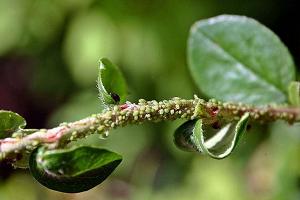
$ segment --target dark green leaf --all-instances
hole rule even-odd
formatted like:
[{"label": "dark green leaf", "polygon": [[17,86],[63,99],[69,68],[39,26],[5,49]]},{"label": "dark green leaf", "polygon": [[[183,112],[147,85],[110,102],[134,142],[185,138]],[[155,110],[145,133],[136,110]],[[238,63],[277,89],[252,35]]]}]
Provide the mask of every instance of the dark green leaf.
[{"label": "dark green leaf", "polygon": [[291,82],[288,88],[289,94],[289,100],[291,104],[291,105],[295,106],[300,107],[300,82],[294,81],[292,82]]},{"label": "dark green leaf", "polygon": [[211,125],[205,125],[201,119],[186,122],[178,128],[175,132],[174,137],[174,141],[177,147],[183,150],[188,151],[192,151],[197,152],[208,155],[213,158],[217,159],[221,159],[226,157],[232,153],[238,142],[240,137],[246,131],[246,127],[249,119],[249,114],[247,113],[242,116],[242,118],[238,121],[223,124],[218,128],[214,127],[210,124]]},{"label": "dark green leaf", "polygon": [[253,19],[242,16],[223,15],[197,22],[191,29],[188,44],[188,61],[190,70],[195,81],[200,90],[208,96],[221,100],[248,103],[259,105],[273,103],[281,103],[287,101],[287,86],[291,81],[295,79],[295,67],[289,51],[276,35],[270,30]]},{"label": "dark green leaf", "polygon": [[10,137],[12,134],[13,133],[25,127],[26,126],[26,122],[24,118],[18,114],[13,112],[4,110],[0,110],[0,139],[7,138],[5,137]]},{"label": "dark green leaf", "polygon": [[103,149],[85,146],[64,150],[45,150],[45,147],[38,148],[30,155],[30,170],[35,179],[43,185],[51,189],[62,192],[73,193],[83,192],[92,188],[104,181],[114,170],[118,166],[122,160],[121,156],[113,152]]},{"label": "dark green leaf", "polygon": [[202,150],[199,144],[199,140],[194,133],[194,128],[197,121],[198,120],[191,120],[186,122],[176,129],[175,133],[174,134],[174,142],[176,146],[182,150],[186,151],[195,152],[202,152]]},{"label": "dark green leaf", "polygon": [[98,78],[98,84],[99,96],[104,105],[111,104],[125,103],[127,92],[127,88],[125,80],[122,74],[118,68],[118,67],[111,63],[108,59],[104,58],[100,59],[100,64]]}]

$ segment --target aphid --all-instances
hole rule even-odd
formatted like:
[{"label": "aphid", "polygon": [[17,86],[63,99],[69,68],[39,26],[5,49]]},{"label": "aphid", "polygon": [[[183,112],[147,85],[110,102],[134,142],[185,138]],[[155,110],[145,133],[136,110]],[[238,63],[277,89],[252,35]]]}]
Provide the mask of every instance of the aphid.
[{"label": "aphid", "polygon": [[120,108],[122,110],[126,109],[130,106],[129,105],[125,103],[126,104],[121,105]]},{"label": "aphid", "polygon": [[252,127],[249,123],[246,128],[247,131],[251,130]]},{"label": "aphid", "polygon": [[218,107],[212,107],[211,109],[211,113],[212,117],[218,116],[216,115],[220,112],[219,111]]},{"label": "aphid", "polygon": [[111,92],[110,95],[115,102],[115,103],[119,103],[120,101],[120,96],[118,94]]},{"label": "aphid", "polygon": [[212,126],[213,129],[220,129],[221,127],[221,126],[220,122],[217,121],[213,123]]}]

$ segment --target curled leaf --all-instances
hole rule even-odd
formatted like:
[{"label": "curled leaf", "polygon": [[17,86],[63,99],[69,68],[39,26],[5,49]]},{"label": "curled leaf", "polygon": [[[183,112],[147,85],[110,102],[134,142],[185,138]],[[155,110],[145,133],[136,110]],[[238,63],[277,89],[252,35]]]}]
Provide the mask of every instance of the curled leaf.
[{"label": "curled leaf", "polygon": [[198,139],[194,133],[194,128],[197,121],[198,120],[191,120],[186,122],[176,129],[175,133],[174,134],[174,142],[176,146],[182,150],[186,151],[195,152],[202,152],[202,150],[199,144],[199,143]]},{"label": "curled leaf", "polygon": [[13,133],[25,127],[26,126],[26,122],[24,118],[18,114],[13,112],[4,110],[0,110],[0,139],[7,138],[5,137],[10,137]]},{"label": "curled leaf", "polygon": [[178,128],[175,132],[174,137],[174,141],[176,145],[181,149],[187,151],[191,151],[198,152],[202,154],[206,154],[213,158],[217,159],[221,159],[226,157],[232,153],[238,142],[240,137],[246,130],[249,118],[249,114],[247,113],[242,116],[240,120],[221,125],[216,126],[215,124],[211,125],[204,125],[202,119],[194,120],[186,122]]},{"label": "curled leaf", "polygon": [[226,157],[231,154],[234,149],[236,146],[241,136],[246,130],[249,118],[249,114],[247,113],[242,116],[242,118],[238,121],[229,123],[219,129],[216,134],[211,137],[205,137],[205,126],[203,126],[202,121],[201,119],[196,122],[195,129],[194,128],[195,133],[199,138],[200,139],[199,143],[204,154],[207,154],[212,157],[217,159],[221,159]]},{"label": "curled leaf", "polygon": [[99,96],[103,104],[107,105],[112,104],[124,103],[126,99],[127,91],[126,81],[125,80],[121,72],[116,65],[115,65],[110,61],[106,58],[102,58],[100,61],[100,64],[98,76],[98,84]]},{"label": "curled leaf", "polygon": [[40,183],[46,187],[57,191],[69,193],[76,193],[88,190],[96,186],[105,180],[114,170],[118,166],[122,160],[121,156],[113,152],[103,149],[85,146],[64,150],[47,150],[43,147],[38,148],[30,155],[30,170],[34,178]]}]

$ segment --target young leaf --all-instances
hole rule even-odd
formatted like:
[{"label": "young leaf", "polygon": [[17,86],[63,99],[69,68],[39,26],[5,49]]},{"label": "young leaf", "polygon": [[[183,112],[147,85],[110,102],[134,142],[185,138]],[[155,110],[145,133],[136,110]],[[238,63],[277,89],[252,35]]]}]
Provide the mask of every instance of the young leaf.
[{"label": "young leaf", "polygon": [[273,32],[258,22],[253,19],[242,16],[226,15],[223,15],[197,22],[191,29],[188,44],[188,62],[191,73],[199,89],[205,94],[210,97],[225,101],[230,101],[262,105],[272,103],[281,103],[287,101],[287,90],[286,86],[295,79],[295,67],[291,56],[287,48]]},{"label": "young leaf", "polygon": [[104,105],[113,104],[124,103],[126,99],[127,92],[127,88],[125,80],[121,72],[116,65],[115,65],[105,58],[100,59],[100,64],[98,78],[98,83],[99,96]]},{"label": "young leaf", "polygon": [[0,110],[0,139],[7,138],[5,137],[10,137],[12,134],[13,133],[25,127],[26,126],[26,122],[24,118],[18,114],[13,112],[4,110]]},{"label": "young leaf", "polygon": [[118,166],[122,160],[121,156],[113,152],[103,149],[85,146],[75,148],[66,150],[47,150],[43,147],[38,148],[31,154],[29,166],[30,166],[30,170],[34,178],[40,183],[48,188],[61,192],[74,193],[82,192],[92,188],[104,181],[114,170]]},{"label": "young leaf", "polygon": [[226,157],[232,153],[238,142],[241,135],[245,132],[246,128],[249,118],[249,114],[247,113],[242,116],[240,120],[225,124],[219,128],[213,127],[210,125],[204,125],[201,119],[186,122],[178,128],[175,132],[174,137],[174,141],[177,147],[183,150],[188,151],[192,151],[197,152],[208,155],[213,158],[217,159],[221,159]]},{"label": "young leaf", "polygon": [[289,96],[289,100],[291,104],[292,105],[298,107],[300,107],[300,82],[294,81],[292,82],[291,82],[288,88]]}]

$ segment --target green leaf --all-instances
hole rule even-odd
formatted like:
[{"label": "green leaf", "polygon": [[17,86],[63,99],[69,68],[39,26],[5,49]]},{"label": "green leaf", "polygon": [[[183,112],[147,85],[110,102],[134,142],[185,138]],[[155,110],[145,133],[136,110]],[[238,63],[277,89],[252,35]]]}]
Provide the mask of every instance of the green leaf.
[{"label": "green leaf", "polygon": [[195,126],[195,134],[199,137],[200,141],[199,143],[204,154],[207,154],[212,157],[217,159],[221,159],[226,157],[231,154],[234,149],[236,146],[241,136],[246,130],[249,118],[249,113],[245,113],[240,120],[235,122],[229,123],[222,127],[221,128],[216,134],[209,138],[206,138],[205,133],[205,126],[203,126],[202,119],[198,120]]},{"label": "green leaf", "polygon": [[197,120],[189,120],[177,128],[174,134],[174,142],[177,147],[184,151],[195,152],[202,152],[202,150],[199,144],[199,140],[194,133],[195,123],[196,125]]},{"label": "green leaf", "polygon": [[287,86],[291,81],[295,79],[295,69],[293,61],[287,48],[273,32],[258,22],[253,19],[242,16],[226,15],[222,15],[210,19],[198,21],[191,29],[188,44],[188,64],[193,77],[198,87],[205,95],[221,100],[248,103],[259,105],[274,103],[282,103],[287,101]]},{"label": "green leaf", "polygon": [[29,166],[30,166],[30,170],[34,178],[40,183],[48,188],[61,192],[74,193],[82,192],[90,189],[96,186],[105,180],[114,170],[118,166],[122,160],[121,156],[113,152],[103,149],[85,146],[75,148],[66,150],[47,150],[43,147],[38,148],[31,154]]},{"label": "green leaf", "polygon": [[100,64],[98,78],[98,84],[99,96],[104,105],[113,104],[124,103],[126,100],[127,93],[127,89],[126,82],[121,72],[116,65],[115,65],[105,58],[100,59]]},{"label": "green leaf", "polygon": [[294,81],[292,82],[291,82],[288,88],[289,94],[289,100],[291,104],[292,105],[298,107],[300,107],[300,82]]},{"label": "green leaf", "polygon": [[13,133],[25,127],[26,126],[26,122],[24,118],[18,114],[13,112],[4,110],[0,110],[0,139],[7,138],[5,137],[10,137]]},{"label": "green leaf", "polygon": [[213,158],[218,159],[222,159],[230,155],[236,146],[241,136],[246,130],[249,118],[249,114],[247,113],[242,116],[241,120],[223,124],[220,128],[213,127],[210,123],[210,125],[205,125],[201,119],[197,120],[187,121],[176,130],[174,136],[174,141],[177,147],[183,150],[188,151],[198,152],[205,155],[208,155]]}]

